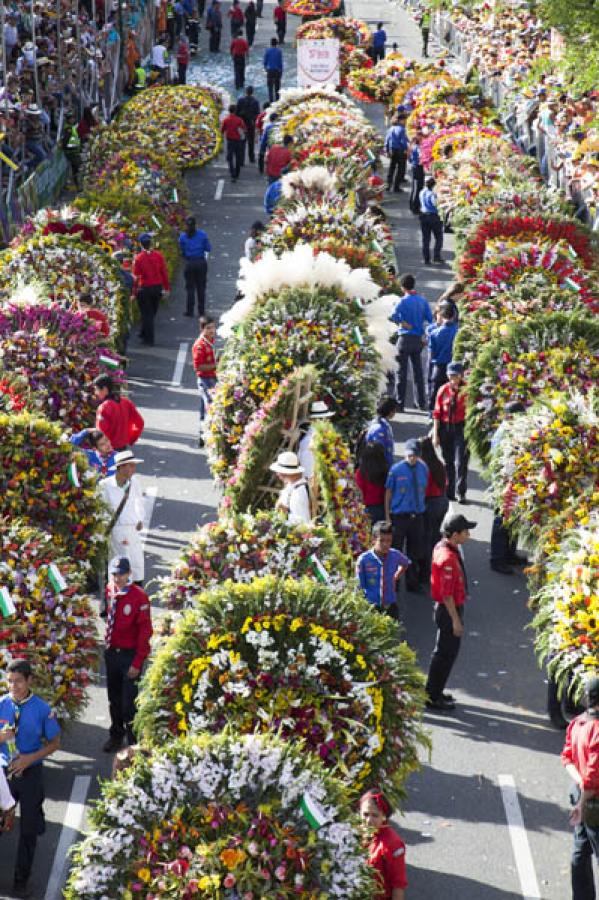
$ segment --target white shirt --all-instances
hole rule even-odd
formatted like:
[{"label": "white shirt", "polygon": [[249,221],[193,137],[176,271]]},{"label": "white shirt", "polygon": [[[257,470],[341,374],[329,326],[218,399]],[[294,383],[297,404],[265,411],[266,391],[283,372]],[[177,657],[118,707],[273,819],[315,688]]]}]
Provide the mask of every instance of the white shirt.
[{"label": "white shirt", "polygon": [[[131,481],[131,486],[126,504],[120,514],[116,526],[135,526],[144,519],[144,505],[142,492],[137,477],[133,475]],[[104,499],[113,511],[117,511],[124,494],[124,487],[118,487],[115,474],[100,481],[100,488]]]},{"label": "white shirt", "polygon": [[162,45],[158,44],[153,47],[152,52],[152,56],[151,61],[153,65],[159,68],[167,68],[168,64],[167,56],[167,52],[166,48]]},{"label": "white shirt", "polygon": [[246,239],[244,247],[244,254],[247,259],[253,260],[255,250],[256,246],[256,241],[254,237],[251,236]]},{"label": "white shirt", "polygon": [[312,449],[312,439],[314,434],[313,427],[311,426],[302,438],[299,443],[297,452],[299,463],[302,467],[304,471],[304,476],[308,479],[312,477],[314,469],[314,457]]},{"label": "white shirt", "polygon": [[302,477],[299,481],[287,484],[280,493],[278,504],[288,510],[288,524],[310,523],[311,519],[310,504],[309,500],[308,487],[306,480]]},{"label": "white shirt", "polygon": [[16,802],[12,796],[8,784],[3,767],[0,765],[0,811],[5,812],[13,808]]}]

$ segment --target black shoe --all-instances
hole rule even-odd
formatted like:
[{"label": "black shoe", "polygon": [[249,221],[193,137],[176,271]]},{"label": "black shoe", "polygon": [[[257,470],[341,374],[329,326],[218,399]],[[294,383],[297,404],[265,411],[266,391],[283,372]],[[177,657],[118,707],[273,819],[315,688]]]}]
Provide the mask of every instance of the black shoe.
[{"label": "black shoe", "polygon": [[186,310],[183,314],[184,317],[193,317],[193,311]]},{"label": "black shoe", "polygon": [[425,260],[424,263],[425,266],[431,266],[432,264],[430,260]]},{"label": "black shoe", "polygon": [[440,258],[434,258],[433,262],[436,264],[443,264],[443,260]]},{"label": "black shoe", "polygon": [[105,743],[102,748],[103,752],[109,753],[113,753],[118,751],[123,748],[124,741],[124,737],[120,738],[121,739],[110,737]]},{"label": "black shoe", "polygon": [[514,574],[514,569],[509,565],[505,562],[501,561],[491,562],[490,566],[492,570],[501,574],[508,575]]},{"label": "black shoe", "polygon": [[447,700],[442,696],[436,699],[428,699],[425,704],[427,709],[430,709],[442,711],[449,711],[455,709],[455,702]]},{"label": "black shoe", "polygon": [[460,494],[458,498],[458,502],[462,505],[468,505],[468,501],[465,494]]},{"label": "black shoe", "polygon": [[447,702],[450,702],[455,704],[455,700],[454,696],[450,693],[444,692],[442,695],[442,699]]},{"label": "black shoe", "polygon": [[205,441],[203,437],[203,436],[200,435],[198,439],[198,448],[202,449],[205,445]]},{"label": "black shoe", "polygon": [[516,553],[511,555],[506,558],[506,562],[511,565],[516,566],[528,566],[530,562],[527,556],[523,554]]},{"label": "black shoe", "polygon": [[448,492],[447,497],[447,499],[452,502],[456,502],[456,496],[453,494],[449,494]]},{"label": "black shoe", "polygon": [[33,888],[28,885],[27,881],[17,881],[15,880],[13,884],[12,893],[15,898],[31,898],[33,895]]}]

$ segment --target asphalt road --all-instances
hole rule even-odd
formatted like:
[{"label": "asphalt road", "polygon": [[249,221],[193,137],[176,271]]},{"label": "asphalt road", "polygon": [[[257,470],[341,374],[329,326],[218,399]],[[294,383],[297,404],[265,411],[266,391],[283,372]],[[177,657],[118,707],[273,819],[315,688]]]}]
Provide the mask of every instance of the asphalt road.
[{"label": "asphalt road", "polygon": [[[465,552],[472,596],[467,612],[465,640],[449,686],[460,702],[454,714],[426,715],[433,742],[432,757],[423,761],[422,771],[410,780],[404,813],[396,820],[408,847],[409,897],[424,900],[495,900],[524,897],[563,900],[569,896],[569,840],[566,806],[568,779],[558,762],[563,736],[549,725],[544,712],[545,684],[533,656],[525,579],[519,575],[508,577],[491,572],[488,565],[491,512],[484,485],[474,469],[470,478],[468,515],[479,523]],[[133,398],[143,412],[147,425],[138,447],[150,526],[146,539],[146,566],[150,578],[163,576],[197,525],[213,519],[217,498],[203,452],[197,449],[197,397],[189,350],[195,337],[194,320],[185,319],[181,278],[168,305],[159,314],[156,346],[148,350],[131,341],[130,385]],[[102,682],[94,688],[84,718],[64,734],[63,748],[47,765],[47,833],[39,842],[33,879],[38,900],[58,900],[60,876],[66,865],[64,850],[77,832],[82,808],[68,802],[75,792],[84,802],[98,795],[98,779],[108,777],[110,758],[100,752],[107,730],[107,705]],[[238,184],[230,184],[223,154],[217,160],[189,176],[193,211],[214,242],[208,277],[208,312],[218,315],[233,303],[238,264],[249,225],[262,214],[264,182],[253,166],[245,166]],[[409,212],[405,195],[387,195],[385,206],[392,222],[401,272],[415,272],[422,292],[433,301],[450,278],[450,269],[423,269],[420,260],[417,222]],[[383,20],[391,41],[410,56],[419,53],[418,32],[401,7],[378,0],[345,0],[349,13],[373,23]],[[434,642],[430,600],[410,594],[404,598],[406,635],[425,669]],[[409,410],[394,423],[398,453],[405,438],[425,434],[428,424],[424,414]],[[9,897],[15,842],[14,835],[0,839],[0,897]],[[253,53],[259,58],[271,35],[271,7],[267,2]],[[287,44],[288,84],[292,84],[294,50]],[[220,62],[218,78],[226,85],[226,62]],[[366,110],[383,127],[379,108]],[[508,828],[504,796],[511,812],[513,828]],[[202,80],[208,64],[203,62],[198,80]],[[200,40],[205,61],[206,34]]]}]

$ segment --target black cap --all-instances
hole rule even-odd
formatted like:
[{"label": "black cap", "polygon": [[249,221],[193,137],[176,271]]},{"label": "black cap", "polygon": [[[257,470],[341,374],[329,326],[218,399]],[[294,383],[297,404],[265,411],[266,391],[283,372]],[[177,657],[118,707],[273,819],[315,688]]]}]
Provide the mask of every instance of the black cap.
[{"label": "black cap", "polygon": [[130,560],[126,557],[115,557],[110,561],[109,568],[109,574],[129,574],[131,570]]},{"label": "black cap", "polygon": [[458,362],[451,362],[447,367],[447,375],[462,375],[464,370],[462,363]]},{"label": "black cap", "polygon": [[585,683],[585,692],[587,700],[587,707],[589,708],[599,705],[599,676],[590,676]]},{"label": "black cap", "polygon": [[477,523],[469,520],[462,514],[449,514],[444,520],[442,524],[442,529],[445,534],[448,535],[466,530],[470,530],[476,527]]}]

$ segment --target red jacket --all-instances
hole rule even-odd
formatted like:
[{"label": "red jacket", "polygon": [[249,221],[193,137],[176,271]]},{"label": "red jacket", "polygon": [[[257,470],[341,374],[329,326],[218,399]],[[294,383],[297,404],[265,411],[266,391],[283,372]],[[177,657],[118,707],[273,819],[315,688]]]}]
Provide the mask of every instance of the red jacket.
[{"label": "red jacket", "polygon": [[96,415],[96,427],[108,437],[114,449],[117,450],[135,443],[141,435],[144,427],[144,420],[134,404],[127,398],[121,397],[119,401],[109,398],[103,401],[98,408]]},{"label": "red jacket", "polygon": [[221,130],[227,139],[239,141],[244,139],[246,131],[245,121],[235,114],[230,114],[222,121]]},{"label": "red jacket", "polygon": [[[214,349],[214,344],[209,341],[206,337],[200,336],[195,341],[192,348],[192,354],[194,370],[197,376],[206,378],[211,377],[216,377],[216,359]],[[212,365],[211,369],[200,372],[199,365]]]},{"label": "red jacket", "polygon": [[276,144],[269,149],[266,156],[266,174],[270,177],[279,178],[283,169],[287,167],[292,158],[291,153],[287,147]]},{"label": "red jacket", "polygon": [[564,747],[561,756],[563,765],[573,764],[581,777],[583,789],[593,791],[599,794],[599,719],[583,713],[575,718],[568,726]]},{"label": "red jacket", "polygon": [[181,42],[178,47],[176,58],[178,63],[182,65],[188,65],[190,58],[190,53],[188,45],[182,42]]},{"label": "red jacket", "polygon": [[110,584],[107,590],[108,598],[108,612],[106,638],[107,647],[123,649],[135,649],[136,653],[131,664],[135,669],[140,669],[150,652],[150,641],[153,631],[152,627],[150,602],[146,593],[138,585],[130,584],[116,594]]},{"label": "red jacket", "polygon": [[363,501],[365,506],[370,506],[379,505],[384,503],[385,489],[385,485],[377,485],[367,480],[358,467],[356,474],[356,482],[361,492]]},{"label": "red jacket", "polygon": [[134,258],[133,267],[133,275],[135,280],[134,291],[140,288],[160,285],[165,291],[169,291],[170,287],[167,269],[164,257],[160,251],[156,250],[143,250]]},{"label": "red jacket", "polygon": [[379,829],[369,845],[369,864],[376,870],[381,889],[375,896],[377,900],[390,900],[394,888],[406,889],[407,885],[405,855],[405,844],[399,836],[391,826],[387,825]]},{"label": "red jacket", "polygon": [[230,47],[230,52],[233,57],[244,57],[249,51],[249,44],[243,37],[238,37],[232,41]]},{"label": "red jacket", "polygon": [[456,392],[448,381],[438,391],[433,412],[433,418],[445,424],[456,424],[463,423],[465,419],[466,409],[465,404],[466,402],[464,390],[460,387]]},{"label": "red jacket", "polygon": [[431,571],[431,596],[437,603],[444,603],[446,598],[453,597],[454,603],[456,607],[462,606],[466,599],[466,579],[459,552],[457,548],[453,547],[446,539],[442,539],[435,547],[433,551]]}]

